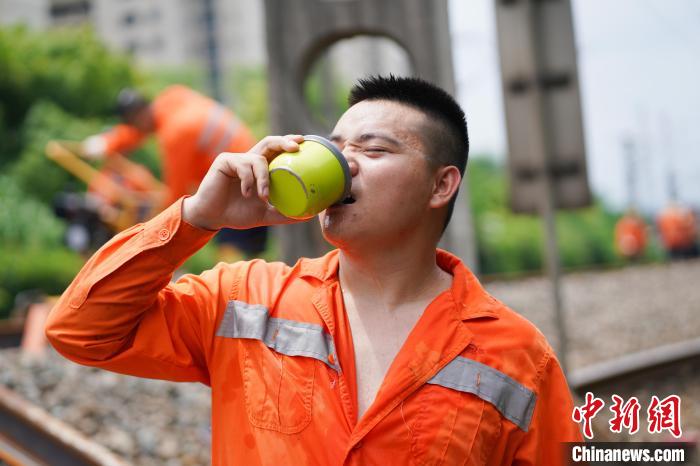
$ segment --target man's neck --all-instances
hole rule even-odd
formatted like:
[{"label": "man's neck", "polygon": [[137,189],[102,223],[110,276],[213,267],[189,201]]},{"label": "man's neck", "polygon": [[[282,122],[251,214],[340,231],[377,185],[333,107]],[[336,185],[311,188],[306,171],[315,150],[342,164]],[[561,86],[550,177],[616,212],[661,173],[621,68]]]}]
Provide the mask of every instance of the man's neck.
[{"label": "man's neck", "polygon": [[357,372],[358,412],[361,417],[372,403],[392,362],[426,308],[435,297],[450,286],[452,276],[436,265],[435,248],[409,247],[408,241],[398,245],[376,249],[370,252],[366,248],[360,255],[341,248],[339,259],[339,278],[355,351],[355,363]]},{"label": "man's neck", "polygon": [[383,248],[381,252],[376,251],[359,253],[341,250],[339,258],[339,280],[344,293],[372,300],[383,304],[384,310],[392,310],[413,303],[431,299],[450,286],[452,276],[436,265],[435,248],[413,248],[403,244],[395,247]]}]

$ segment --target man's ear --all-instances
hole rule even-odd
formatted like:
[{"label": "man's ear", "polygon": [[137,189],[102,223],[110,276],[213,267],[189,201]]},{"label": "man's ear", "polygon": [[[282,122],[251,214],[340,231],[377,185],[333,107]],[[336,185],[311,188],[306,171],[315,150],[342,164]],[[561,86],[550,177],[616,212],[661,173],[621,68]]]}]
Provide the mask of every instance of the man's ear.
[{"label": "man's ear", "polygon": [[447,205],[455,193],[459,189],[461,182],[461,175],[457,167],[451,165],[438,168],[435,174],[432,195],[429,204],[431,208],[440,208]]}]

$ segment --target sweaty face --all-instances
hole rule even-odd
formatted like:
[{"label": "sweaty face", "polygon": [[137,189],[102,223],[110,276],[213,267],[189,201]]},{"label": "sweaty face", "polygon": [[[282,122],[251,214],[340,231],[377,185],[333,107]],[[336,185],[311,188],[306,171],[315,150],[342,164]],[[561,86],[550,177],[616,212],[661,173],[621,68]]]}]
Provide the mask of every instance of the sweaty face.
[{"label": "sweaty face", "polygon": [[338,121],[331,137],[348,161],[352,177],[352,203],[336,204],[320,214],[319,218],[324,238],[336,247],[349,248],[368,246],[388,246],[415,232],[417,226],[425,219],[432,190],[432,171],[428,163],[425,136],[426,115],[411,107],[391,101],[376,100],[361,102],[351,107]]}]

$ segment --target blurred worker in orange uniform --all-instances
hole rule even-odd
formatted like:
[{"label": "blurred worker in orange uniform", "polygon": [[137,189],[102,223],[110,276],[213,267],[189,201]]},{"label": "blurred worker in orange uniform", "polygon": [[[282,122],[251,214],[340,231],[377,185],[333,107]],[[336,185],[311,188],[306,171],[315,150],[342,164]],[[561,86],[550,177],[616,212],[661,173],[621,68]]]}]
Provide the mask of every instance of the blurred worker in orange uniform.
[{"label": "blurred worker in orange uniform", "polygon": [[696,217],[690,209],[681,206],[676,203],[673,203],[660,213],[657,219],[657,224],[662,243],[669,254],[672,258],[685,258],[698,256],[698,245]]},{"label": "blurred worker in orange uniform", "polygon": [[[82,152],[87,158],[98,159],[111,154],[131,151],[143,144],[149,135],[153,134],[157,139],[162,161],[163,179],[168,191],[163,208],[182,196],[194,193],[217,155],[222,152],[245,153],[256,143],[250,129],[229,110],[219,103],[184,86],[174,85],[167,88],[150,101],[133,89],[122,89],[117,99],[117,111],[123,123],[105,133],[89,137],[82,143]],[[220,244],[232,244],[247,255],[256,255],[264,250],[267,235],[265,226],[247,231],[222,230],[217,238]]]},{"label": "blurred worker in orange uniform", "polygon": [[617,221],[615,228],[615,245],[617,250],[620,255],[627,259],[636,260],[640,259],[644,252],[647,242],[646,225],[643,220],[635,210],[631,209]]},{"label": "blurred worker in orange uniform", "polygon": [[170,280],[175,269],[223,227],[240,228],[297,222],[283,216],[269,204],[269,162],[282,152],[298,151],[302,136],[268,136],[246,153],[225,153],[218,157],[193,196],[178,200],[155,218],[119,234],[92,257],[51,311],[46,326],[48,339],[61,354],[79,363],[138,376],[205,383],[212,388],[212,464],[258,466],[285,464],[314,466],[413,465],[417,464],[555,466],[566,464],[562,443],[583,440],[572,417],[574,406],[567,382],[553,349],[534,325],[490,295],[458,257],[436,247],[451,215],[466,166],[469,144],[464,112],[449,94],[420,79],[391,77],[362,80],[350,91],[350,107],[337,122],[331,138],[348,162],[352,179],[351,195],[318,215],[322,236],[337,248],[320,258],[301,258],[295,265],[259,260],[223,263],[206,272]]}]

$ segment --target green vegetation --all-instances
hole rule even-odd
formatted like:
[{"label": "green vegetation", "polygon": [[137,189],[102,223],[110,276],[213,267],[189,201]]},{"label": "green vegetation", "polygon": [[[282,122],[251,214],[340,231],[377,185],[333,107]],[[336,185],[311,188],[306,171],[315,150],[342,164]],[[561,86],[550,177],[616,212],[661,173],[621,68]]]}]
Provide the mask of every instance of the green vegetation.
[{"label": "green vegetation", "polygon": [[317,122],[330,131],[337,120],[348,108],[347,96],[353,84],[348,82],[342,77],[336,76],[330,66],[330,61],[327,55],[317,60],[313,65],[304,83],[304,97],[312,117]]},{"label": "green vegetation", "polygon": [[[539,217],[530,215],[516,215],[509,210],[506,173],[503,165],[488,158],[476,156],[470,159],[467,170],[479,253],[480,273],[514,275],[524,272],[543,270],[543,230],[542,221]],[[564,211],[557,213],[556,220],[559,246],[562,265],[566,268],[619,265],[624,261],[614,251],[613,237],[614,225],[621,215],[607,208],[597,199],[592,206],[574,211]],[[647,261],[660,260],[663,256],[658,246],[652,240],[643,259]]]},{"label": "green vegetation", "polygon": [[[480,271],[487,274],[491,273],[512,274],[524,271],[541,270],[543,262],[543,238],[542,221],[536,216],[513,214],[509,209],[506,176],[503,166],[487,158],[474,157],[468,164],[468,173],[479,251]],[[618,260],[613,248],[612,235],[617,216],[607,210],[597,201],[592,207],[557,214],[557,229],[562,261],[565,267],[574,267],[609,264]]]},{"label": "green vegetation", "polygon": [[256,67],[254,68],[240,68],[233,70],[229,73],[231,78],[228,87],[230,90],[231,107],[235,112],[248,126],[256,138],[260,139],[268,134],[268,100],[267,77],[265,69]]},{"label": "green vegetation", "polygon": [[18,159],[10,165],[8,172],[25,193],[50,205],[55,194],[69,185],[74,185],[83,189],[85,186],[58,165],[46,157],[44,151],[47,141],[54,139],[79,140],[103,130],[103,125],[95,119],[82,119],[64,111],[52,101],[41,100],[33,105],[26,116],[22,130],[23,134],[23,148]]},{"label": "green vegetation", "polygon": [[22,27],[0,28],[0,111],[2,126],[0,134],[0,166],[15,160],[20,153],[25,141],[21,129],[30,110],[39,101],[50,101],[65,111],[79,117],[109,117],[113,109],[115,96],[122,87],[136,85],[138,81],[136,72],[130,65],[126,57],[109,52],[104,45],[100,43],[89,29],[61,29],[39,34]]},{"label": "green vegetation", "polygon": [[2,174],[0,178],[0,318],[13,306],[14,296],[20,291],[37,289],[48,294],[59,294],[78,271],[82,262],[80,256],[62,247],[62,239],[65,228],[63,222],[56,218],[49,207],[43,203],[25,195],[12,178]]}]

